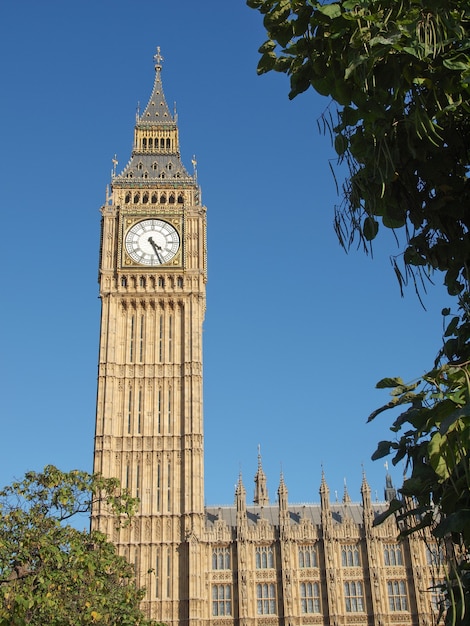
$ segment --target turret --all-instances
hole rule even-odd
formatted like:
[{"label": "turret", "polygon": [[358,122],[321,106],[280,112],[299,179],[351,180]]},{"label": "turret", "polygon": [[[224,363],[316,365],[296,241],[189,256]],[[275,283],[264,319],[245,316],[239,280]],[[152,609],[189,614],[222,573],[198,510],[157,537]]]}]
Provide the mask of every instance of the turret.
[{"label": "turret", "polygon": [[363,474],[361,487],[361,491],[363,507],[363,512],[364,524],[366,529],[370,530],[372,526],[372,521],[373,515],[371,501],[371,490],[366,478],[365,472],[363,469]]},{"label": "turret", "polygon": [[287,501],[288,491],[286,486],[284,480],[283,474],[281,473],[279,486],[278,490],[279,512],[286,513],[287,511]]},{"label": "turret", "polygon": [[255,489],[253,503],[261,506],[265,506],[269,504],[269,500],[267,488],[267,482],[266,477],[262,468],[260,449],[260,446],[258,446],[258,467],[257,472],[254,479],[255,485]]},{"label": "turret", "polygon": [[242,539],[246,537],[247,529],[247,521],[246,498],[246,492],[245,488],[243,484],[241,472],[240,472],[238,481],[235,492],[236,520],[237,538]]},{"label": "turret", "polygon": [[330,494],[328,486],[326,482],[325,475],[322,468],[322,475],[320,489],[319,488],[321,507],[321,519],[323,531],[325,537],[329,537],[331,528],[331,522],[330,499]]},{"label": "turret", "polygon": [[385,467],[387,471],[385,479],[385,484],[384,495],[385,501],[390,502],[396,498],[396,490],[393,485],[391,476],[388,471],[388,464],[386,462]]}]

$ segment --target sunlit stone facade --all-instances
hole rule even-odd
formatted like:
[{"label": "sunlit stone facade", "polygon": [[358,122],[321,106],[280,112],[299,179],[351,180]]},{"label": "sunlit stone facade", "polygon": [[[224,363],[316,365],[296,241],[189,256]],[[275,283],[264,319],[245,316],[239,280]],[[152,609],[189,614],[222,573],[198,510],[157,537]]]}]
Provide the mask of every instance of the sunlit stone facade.
[{"label": "sunlit stone facade", "polygon": [[[438,553],[415,536],[399,544],[394,519],[374,528],[373,518],[385,509],[386,503],[371,502],[370,488],[363,476],[361,503],[352,503],[346,491],[341,502],[331,502],[325,476],[321,476],[319,504],[291,505],[282,475],[274,504],[268,497],[266,480],[259,456],[253,504],[248,504],[244,484],[240,475],[233,507],[204,507],[202,380],[202,328],[205,310],[206,261],[206,216],[195,171],[189,174],[180,160],[177,116],[169,112],[161,82],[162,56],[156,51],[154,87],[145,110],[137,115],[132,156],[121,172],[114,171],[102,213],[99,283],[102,304],[94,464],[95,471],[117,478],[140,500],[139,512],[130,526],[119,530],[104,507],[93,510],[93,526],[107,533],[136,568],[138,582],[148,590],[143,606],[149,616],[170,625],[256,626],[347,625],[428,625],[436,621],[435,594],[429,591],[434,578],[443,576]],[[388,476],[387,498],[394,492]]]}]

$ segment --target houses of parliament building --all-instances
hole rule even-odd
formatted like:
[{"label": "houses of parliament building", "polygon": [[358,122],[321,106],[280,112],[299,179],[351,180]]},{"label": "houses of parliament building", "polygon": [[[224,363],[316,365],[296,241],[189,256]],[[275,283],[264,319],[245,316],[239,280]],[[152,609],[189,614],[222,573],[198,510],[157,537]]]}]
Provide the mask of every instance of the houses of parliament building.
[{"label": "houses of parliament building", "polygon": [[132,153],[121,173],[114,170],[102,211],[99,280],[101,315],[94,463],[94,471],[118,479],[140,501],[138,513],[128,527],[116,529],[112,515],[100,505],[92,513],[92,527],[105,532],[136,569],[138,585],[147,588],[143,608],[148,617],[173,626],[429,626],[437,621],[437,596],[432,584],[444,575],[437,547],[413,535],[398,543],[396,522],[392,517],[375,528],[373,520],[384,509],[395,491],[387,474],[384,502],[372,501],[369,485],[363,475],[360,503],[352,503],[346,490],[341,502],[331,500],[325,475],[319,481],[319,504],[290,504],[287,487],[281,474],[276,498],[270,500],[260,455],[255,479],[253,503],[249,502],[243,479],[239,477],[232,506],[214,507],[204,505],[202,371],[202,329],[206,305],[206,209],[202,204],[196,173],[187,171],[180,158],[177,115],[170,112],[162,87],[162,56],[157,48],[154,85],[146,109],[137,114]]}]

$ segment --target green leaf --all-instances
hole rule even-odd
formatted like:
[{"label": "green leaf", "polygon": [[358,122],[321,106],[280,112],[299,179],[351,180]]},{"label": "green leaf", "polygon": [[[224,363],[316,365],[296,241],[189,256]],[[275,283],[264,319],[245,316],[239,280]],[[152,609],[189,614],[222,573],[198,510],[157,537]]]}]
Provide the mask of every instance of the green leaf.
[{"label": "green leaf", "polygon": [[371,458],[372,460],[376,460],[384,457],[389,455],[391,451],[391,448],[395,446],[392,442],[388,441],[380,441],[378,445],[377,449],[373,454]]},{"label": "green leaf", "polygon": [[335,138],[335,149],[338,155],[341,156],[345,153],[348,148],[349,143],[346,137],[342,134],[337,134]]},{"label": "green leaf", "polygon": [[447,536],[451,533],[460,533],[465,529],[470,527],[470,509],[464,509],[453,512],[439,523],[434,531],[435,537],[443,538]]},{"label": "green leaf", "polygon": [[[470,416],[470,403],[466,403],[463,407],[457,409],[449,414],[442,422],[440,426],[440,431],[441,435],[446,434],[457,422],[461,422],[462,427],[463,426],[466,421],[468,429],[468,419]],[[466,431],[462,428],[462,436]],[[465,421],[464,423],[463,418]]]},{"label": "green leaf", "polygon": [[364,221],[363,228],[363,233],[366,240],[369,241],[373,240],[376,236],[378,232],[379,228],[378,222],[374,219],[370,217],[366,217]]},{"label": "green leaf", "polygon": [[400,500],[394,498],[391,501],[387,510],[375,516],[373,523],[373,526],[377,526],[383,523],[386,519],[395,514],[403,508],[403,502],[399,501]]},{"label": "green leaf", "polygon": [[276,43],[272,40],[268,40],[257,50],[262,54],[266,53],[264,52],[269,52],[273,51],[276,47]]},{"label": "green leaf", "polygon": [[460,321],[460,318],[457,316],[455,316],[448,325],[445,332],[444,336],[447,337],[454,335]]},{"label": "green leaf", "polygon": [[470,70],[470,63],[468,59],[464,54],[460,56],[465,60],[449,59],[443,59],[443,65],[447,68],[451,70],[462,71],[466,71]]},{"label": "green leaf", "polygon": [[257,72],[260,75],[266,73],[274,68],[277,58],[275,53],[271,52],[265,52],[262,56],[258,63]]},{"label": "green leaf", "polygon": [[317,8],[318,12],[330,18],[331,19],[335,19],[341,16],[341,11],[340,4],[336,3],[330,3],[332,4],[320,5]]},{"label": "green leaf", "polygon": [[389,377],[388,377],[381,379],[376,385],[377,390],[378,389],[389,388],[394,388],[400,385],[404,385],[404,383],[402,379],[398,377],[393,378]]}]

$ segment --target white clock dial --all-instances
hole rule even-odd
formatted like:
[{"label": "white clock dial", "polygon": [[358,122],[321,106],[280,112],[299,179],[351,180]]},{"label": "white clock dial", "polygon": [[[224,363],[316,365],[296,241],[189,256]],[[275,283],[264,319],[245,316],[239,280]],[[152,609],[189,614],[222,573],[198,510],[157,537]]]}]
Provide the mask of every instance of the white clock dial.
[{"label": "white clock dial", "polygon": [[136,263],[149,266],[156,266],[168,263],[177,254],[180,244],[180,239],[177,230],[170,224],[162,220],[156,219],[147,219],[136,223],[127,232],[125,238],[125,247],[128,254]]}]

